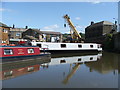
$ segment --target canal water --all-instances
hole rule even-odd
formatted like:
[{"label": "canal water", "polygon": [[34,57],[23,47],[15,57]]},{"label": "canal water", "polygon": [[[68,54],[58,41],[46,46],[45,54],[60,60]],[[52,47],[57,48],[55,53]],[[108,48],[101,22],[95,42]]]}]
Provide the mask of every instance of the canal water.
[{"label": "canal water", "polygon": [[36,59],[26,60],[15,62],[11,62],[2,64],[2,69],[0,72],[2,75],[2,77],[0,78],[2,81],[2,87],[5,88],[118,88],[118,76],[120,72],[119,73],[118,66],[118,62],[120,59],[120,54],[110,53],[104,52],[102,53],[96,53],[78,54],[80,53],[74,54],[63,54],[53,55],[52,54],[51,59]]}]

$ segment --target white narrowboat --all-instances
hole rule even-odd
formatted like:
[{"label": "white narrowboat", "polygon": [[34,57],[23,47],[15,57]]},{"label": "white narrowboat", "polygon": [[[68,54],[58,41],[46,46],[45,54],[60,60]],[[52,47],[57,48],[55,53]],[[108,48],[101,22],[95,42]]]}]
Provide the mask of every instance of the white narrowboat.
[{"label": "white narrowboat", "polygon": [[33,41],[32,43],[31,41],[32,46],[39,46],[41,51],[46,50],[50,52],[64,52],[62,51],[66,52],[65,51],[69,52],[74,51],[74,52],[78,52],[83,51],[81,52],[86,51],[94,51],[101,52],[102,50],[102,48],[100,44],[92,43],[60,43],[46,42],[37,42]]}]

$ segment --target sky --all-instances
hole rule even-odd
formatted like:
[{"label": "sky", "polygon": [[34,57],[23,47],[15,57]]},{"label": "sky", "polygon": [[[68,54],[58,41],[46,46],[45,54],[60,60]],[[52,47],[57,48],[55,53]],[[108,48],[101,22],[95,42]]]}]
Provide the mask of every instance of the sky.
[{"label": "sky", "polygon": [[[8,25],[9,26],[15,25],[15,27],[20,28],[25,28],[25,26],[28,26],[30,28],[34,28],[47,31],[55,31],[63,33],[68,33],[70,30],[69,26],[63,17],[66,13],[67,14],[69,15],[72,22],[78,31],[83,33],[85,32],[85,28],[90,25],[91,21],[97,22],[104,21],[109,21],[114,23],[114,21],[118,19],[118,2],[2,2],[2,7],[0,7],[0,13],[2,13],[2,16],[0,16],[0,22],[1,22]],[[67,26],[65,29],[64,24],[66,24]]]}]

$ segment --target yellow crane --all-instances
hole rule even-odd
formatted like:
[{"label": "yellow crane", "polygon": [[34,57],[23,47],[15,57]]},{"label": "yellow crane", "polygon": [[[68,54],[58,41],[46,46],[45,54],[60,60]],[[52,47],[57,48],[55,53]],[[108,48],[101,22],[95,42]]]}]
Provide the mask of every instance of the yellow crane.
[{"label": "yellow crane", "polygon": [[[67,14],[64,16],[63,17],[67,22],[70,28],[70,31],[72,39],[77,39],[79,42],[81,40],[81,36],[78,32],[70,19],[70,18]],[[66,25],[65,24],[65,26],[66,26]]]}]

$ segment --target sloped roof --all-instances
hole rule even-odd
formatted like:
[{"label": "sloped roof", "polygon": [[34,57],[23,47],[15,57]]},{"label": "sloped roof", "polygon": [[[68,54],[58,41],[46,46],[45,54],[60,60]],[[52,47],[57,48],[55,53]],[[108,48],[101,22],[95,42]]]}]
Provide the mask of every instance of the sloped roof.
[{"label": "sloped roof", "polygon": [[7,25],[0,22],[0,27],[9,27]]},{"label": "sloped roof", "polygon": [[40,31],[44,34],[48,34],[59,35],[63,33],[51,31]]},{"label": "sloped roof", "polygon": [[108,21],[103,21],[95,23],[92,25],[100,24],[109,25],[113,25],[113,23]]},{"label": "sloped roof", "polygon": [[32,30],[40,34],[42,34],[42,32],[38,29],[29,29],[27,30]]},{"label": "sloped roof", "polygon": [[10,28],[10,31],[23,31],[21,32],[28,30],[24,28]]},{"label": "sloped roof", "polygon": [[107,21],[103,21],[100,23],[103,23],[105,25],[115,25],[111,22]]},{"label": "sloped roof", "polygon": [[29,29],[27,30],[31,30],[35,31],[40,34],[48,34],[57,35],[61,35],[63,33],[51,31],[41,31],[38,29],[30,29],[32,28]]},{"label": "sloped roof", "polygon": [[100,21],[102,22],[93,23],[93,24],[88,26],[87,28],[96,26],[107,25],[114,25],[114,23],[107,21]]}]

